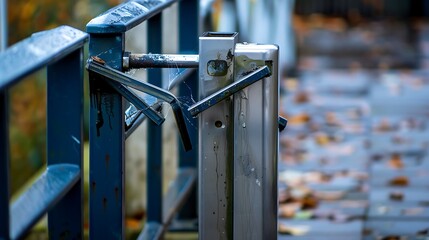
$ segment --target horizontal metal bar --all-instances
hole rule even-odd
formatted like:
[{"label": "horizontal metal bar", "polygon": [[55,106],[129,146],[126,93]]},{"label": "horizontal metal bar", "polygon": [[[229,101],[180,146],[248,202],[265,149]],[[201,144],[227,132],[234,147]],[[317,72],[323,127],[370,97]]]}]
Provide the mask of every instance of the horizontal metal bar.
[{"label": "horizontal metal bar", "polygon": [[161,125],[165,120],[165,119],[160,113],[153,109],[152,109],[150,105],[146,103],[147,102],[126,87],[119,83],[111,81],[107,82],[117,91],[136,107],[136,108],[140,110],[151,120],[157,125]]},{"label": "horizontal metal bar", "polygon": [[194,168],[184,168],[180,169],[176,178],[172,181],[172,185],[170,186],[166,196],[163,205],[163,224],[158,223],[150,222],[146,224],[141,234],[139,235],[138,240],[149,239],[157,239],[164,234],[176,213],[182,208],[185,202],[190,195],[191,192],[196,183],[196,179],[197,173]]},{"label": "horizontal metal bar", "polygon": [[170,103],[177,100],[173,94],[168,91],[148,83],[142,82],[132,77],[121,72],[106,65],[101,64],[91,59],[89,59],[87,63],[87,69],[94,72],[99,74],[109,79],[140,91],[146,93],[159,99],[166,102]]},{"label": "horizontal metal bar", "polygon": [[103,34],[116,33],[122,33],[127,31],[141,23],[146,20],[159,13],[170,6],[174,3],[178,2],[178,0],[143,0],[141,1],[129,1],[119,5],[109,10],[95,18],[90,21],[87,25],[87,32],[92,34],[93,33]]},{"label": "horizontal metal bar", "polygon": [[66,56],[72,52],[82,47],[89,37],[86,33],[68,26],[62,26],[51,30],[35,33],[30,37],[12,46],[5,51],[0,53],[0,67],[1,71],[0,78],[0,89],[8,87],[18,81],[22,78]]},{"label": "horizontal metal bar", "polygon": [[181,135],[183,145],[186,151],[192,150],[192,146],[189,135],[187,131],[186,123],[184,119],[182,110],[180,102],[173,94],[166,90],[148,83],[138,81],[130,76],[123,73],[108,66],[95,61],[93,59],[89,59],[87,63],[87,69],[103,76],[110,80],[120,83],[153,96],[161,100],[169,103],[172,108],[180,135]]},{"label": "horizontal metal bar", "polygon": [[48,166],[44,173],[36,180],[34,184],[13,203],[11,209],[11,228],[10,239],[17,239],[21,237],[52,207],[76,184],[80,177],[80,169],[77,165],[71,164],[57,164]]},{"label": "horizontal metal bar", "polygon": [[126,69],[131,68],[199,68],[199,55],[191,55],[169,54],[131,54],[128,56],[124,57],[123,61],[124,65],[122,66]]},{"label": "horizontal metal bar", "polygon": [[221,89],[200,101],[188,108],[188,110],[192,116],[195,116],[207,109],[223,100],[237,92],[252,84],[261,79],[270,75],[271,74],[269,69],[266,65],[239,80]]}]

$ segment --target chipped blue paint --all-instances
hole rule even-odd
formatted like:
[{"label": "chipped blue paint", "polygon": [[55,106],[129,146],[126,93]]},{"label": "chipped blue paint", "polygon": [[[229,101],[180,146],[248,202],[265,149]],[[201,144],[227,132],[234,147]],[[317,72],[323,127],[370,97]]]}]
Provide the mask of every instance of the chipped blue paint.
[{"label": "chipped blue paint", "polygon": [[130,1],[122,4],[115,7],[95,18],[90,21],[87,25],[87,32],[92,34],[95,33],[122,33],[127,31],[141,23],[146,20],[149,19],[159,13],[166,8],[172,5],[174,3],[179,1],[177,0],[145,0],[143,1]]},{"label": "chipped blue paint", "polygon": [[[148,50],[152,52],[161,52],[161,11],[179,0],[147,0],[143,1],[129,1],[111,9],[90,21],[87,25],[87,32],[91,35],[89,47],[90,56],[97,56],[105,62],[104,68],[93,62],[87,63],[90,79],[91,106],[90,111],[90,183],[91,187],[90,196],[90,239],[115,239],[124,237],[124,160],[124,108],[125,102],[120,101],[128,93],[116,87],[112,87],[111,83],[133,86],[145,91],[149,91],[160,99],[167,101],[172,107],[184,145],[183,151],[189,150],[192,145],[187,133],[186,123],[183,119],[183,114],[180,104],[175,97],[168,92],[160,88],[154,88],[138,84],[131,78],[123,74],[123,58],[125,47],[125,32],[148,19],[148,37],[149,35]],[[149,238],[159,238],[166,229],[166,224],[162,218],[162,188],[161,179],[162,159],[160,153],[162,146],[161,130],[158,126],[149,127],[150,142],[148,140],[148,182],[151,189],[147,189],[150,194],[148,201],[148,222],[146,226],[153,227]],[[193,35],[188,35],[187,38],[195,39],[194,53],[198,52],[197,38],[198,34],[198,17],[192,22]],[[187,11],[196,11],[189,14],[193,16],[198,16],[198,2],[194,0],[185,2],[187,6],[192,5]],[[149,71],[149,81],[160,82],[160,71]],[[144,119],[145,115],[141,114],[132,126],[133,128]],[[112,201],[112,188],[115,188],[116,200]],[[193,134],[195,143],[197,142],[196,134]],[[183,19],[188,12],[182,12]],[[106,77],[114,81],[106,82]],[[136,101],[127,96],[128,100]],[[196,158],[191,161],[196,164]],[[196,80],[196,72],[193,75]],[[185,28],[190,26],[181,25]],[[159,233],[157,229],[162,229]]]}]

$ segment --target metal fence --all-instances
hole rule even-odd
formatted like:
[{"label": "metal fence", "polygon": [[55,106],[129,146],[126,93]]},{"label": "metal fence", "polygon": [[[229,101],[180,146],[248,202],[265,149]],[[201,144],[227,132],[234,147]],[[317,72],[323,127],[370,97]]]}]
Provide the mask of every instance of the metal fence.
[{"label": "metal fence", "polygon": [[[146,100],[116,80],[124,76],[125,32],[144,22],[148,22],[147,40],[149,52],[162,53],[162,11],[179,0],[164,0],[150,1],[146,0],[125,2],[111,9],[90,21],[87,26],[88,34],[67,26],[37,33],[0,53],[0,111],[2,115],[0,122],[0,191],[0,239],[20,239],[48,212],[49,239],[83,239],[83,233],[83,69],[83,47],[88,38],[90,59],[88,65],[91,104],[90,109],[90,217],[89,222],[91,239],[125,239],[125,201],[124,196],[125,165],[124,150],[125,140],[145,119],[149,117],[147,165],[147,221],[139,239],[156,239],[161,237],[173,219],[196,219],[196,173],[197,154],[196,150],[198,142],[196,128],[189,128],[187,124],[197,125],[188,112],[183,112],[179,102],[168,90],[161,88],[162,74],[160,69],[148,70],[148,85],[143,89],[172,105],[185,148],[179,148],[179,167],[177,176],[166,196],[162,192],[162,148],[161,127],[165,117],[158,113],[163,104],[149,105]],[[47,168],[29,189],[10,205],[9,177],[9,145],[8,89],[28,75],[47,66]],[[179,3],[179,47],[181,53],[198,53],[198,0],[187,0]],[[179,87],[179,95],[198,94],[197,72],[188,69],[182,71],[169,87]],[[187,78],[186,88],[178,84]],[[116,74],[115,80],[109,79],[108,74]],[[185,116],[189,118],[190,123],[184,121]]]},{"label": "metal fence", "polygon": [[[21,239],[44,214],[48,212],[49,239],[60,239],[64,238],[77,239],[83,239],[83,172],[82,168],[83,154],[83,47],[88,38],[86,33],[67,26],[62,26],[52,30],[36,33],[30,37],[12,46],[5,51],[0,53],[0,124],[0,193],[0,239]],[[10,197],[9,186],[9,140],[8,89],[19,82],[32,73],[47,66],[47,168],[28,190],[9,206]]]},{"label": "metal fence", "polygon": [[[182,109],[178,100],[166,89],[162,89],[162,69],[148,69],[148,83],[143,83],[123,73],[126,58],[125,47],[125,32],[146,21],[148,25],[147,32],[148,53],[162,53],[162,11],[178,1],[174,0],[159,0],[157,1],[130,1],[117,6],[90,21],[87,26],[87,31],[90,35],[89,49],[90,59],[87,66],[89,73],[91,106],[90,113],[90,239],[119,239],[125,237],[124,212],[124,203],[125,156],[124,148],[125,140],[144,119],[148,118],[147,159],[147,221],[139,239],[151,239],[161,237],[176,214],[190,197],[185,210],[178,215],[183,218],[196,218],[196,196],[195,192],[197,152],[197,129],[187,127],[188,122],[184,121]],[[162,149],[166,147],[162,143],[162,134],[160,126],[165,118],[158,114],[158,103],[151,105],[142,97],[129,90],[129,86],[156,97],[161,101],[169,103],[172,107],[184,147],[179,147],[179,167],[176,179],[164,199],[162,191]],[[179,52],[198,54],[198,0],[188,0],[179,2]],[[185,69],[177,82],[186,78],[188,85],[195,97],[198,93],[197,73]],[[179,86],[179,96],[189,95],[189,88]],[[138,111],[131,111],[128,107],[131,103]],[[133,113],[125,115],[126,110]],[[126,121],[131,115],[133,120]],[[194,150],[187,151],[192,146]]]}]

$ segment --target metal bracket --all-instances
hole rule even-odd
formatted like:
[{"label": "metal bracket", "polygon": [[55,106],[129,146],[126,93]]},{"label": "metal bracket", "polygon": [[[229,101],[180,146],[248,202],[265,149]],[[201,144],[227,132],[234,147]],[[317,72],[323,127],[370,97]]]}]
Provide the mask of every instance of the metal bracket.
[{"label": "metal bracket", "polygon": [[[95,61],[90,58],[87,63],[86,67],[88,70],[103,76],[109,80],[108,82],[116,86],[120,89],[125,86],[130,87],[155,97],[170,104],[175,117],[176,122],[182,141],[185,150],[188,151],[192,149],[192,145],[189,137],[180,102],[172,93],[163,89],[148,83],[138,81],[130,76],[125,74],[106,65],[99,61]],[[158,113],[154,110],[150,107],[140,109],[146,112],[143,112],[153,121],[157,123],[156,115],[159,117]],[[127,98],[132,95],[123,95]],[[139,102],[144,102],[141,98]],[[133,100],[131,97],[127,100]],[[118,91],[122,93],[126,91]]]}]

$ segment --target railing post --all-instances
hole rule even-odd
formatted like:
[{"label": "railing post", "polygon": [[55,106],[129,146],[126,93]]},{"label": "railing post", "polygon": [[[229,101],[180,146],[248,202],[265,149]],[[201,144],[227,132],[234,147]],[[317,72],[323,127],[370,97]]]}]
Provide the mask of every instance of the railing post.
[{"label": "railing post", "polygon": [[[162,225],[163,221],[163,214],[162,210],[163,206],[162,181],[163,174],[162,161],[162,128],[153,123],[152,121],[148,121],[147,148],[147,182],[146,180],[147,188],[147,222],[155,222]],[[159,13],[148,20],[148,31],[147,35],[148,47],[148,52],[153,52],[158,53],[162,52],[162,15]],[[154,85],[161,87],[162,85],[162,73],[161,69],[150,69],[148,72],[148,82]]]},{"label": "railing post", "polygon": [[[180,53],[197,54],[198,50],[199,22],[199,1],[195,0],[179,1],[179,49]],[[193,146],[193,150],[185,152],[183,148],[179,147],[179,167],[188,167],[197,168],[198,156],[198,121],[187,113],[186,116],[189,122],[187,122],[189,135]],[[178,216],[179,220],[192,219],[197,219],[197,192],[195,187],[188,200],[183,207]],[[179,88],[179,96],[185,96],[189,95],[195,98],[199,95],[198,85],[198,72],[196,71],[189,76],[186,82],[187,86],[182,84]]]},{"label": "railing post", "polygon": [[80,179],[57,205],[49,211],[48,216],[49,235],[50,239],[61,239],[65,238],[74,239],[83,239],[83,147],[83,49],[80,48],[54,64],[48,66],[47,95],[47,160],[48,168],[53,165],[63,163],[73,164],[80,167]]},{"label": "railing post", "polygon": [[[216,104],[199,115],[199,165],[198,169],[199,223],[199,239],[232,239],[233,187],[233,165],[234,157],[233,136],[234,132],[233,113],[233,101],[229,98]],[[203,99],[233,82],[233,73],[234,65],[233,58],[235,45],[238,40],[238,33],[206,33],[199,38],[200,63],[199,72],[200,76],[199,81],[200,89],[199,100]],[[214,67],[211,69],[224,69],[220,73],[209,74],[209,66],[218,65],[218,63],[226,63],[225,68],[218,68]]]},{"label": "railing post", "polygon": [[[90,107],[90,182],[90,239],[123,239],[125,236],[124,215],[124,177],[125,173],[124,150],[124,144],[125,140],[124,133],[124,102],[122,96],[111,87],[99,76],[89,73],[90,97],[91,102]],[[122,70],[122,56],[124,49],[124,33],[93,33],[89,31],[90,35],[89,52],[90,56],[97,56],[101,58],[110,66],[118,70]]]},{"label": "railing post", "polygon": [[0,187],[1,191],[0,196],[0,239],[9,239],[10,220],[9,213],[9,198],[10,194],[9,189],[9,135],[8,128],[9,130],[8,120],[9,122],[8,106],[8,93],[7,89],[2,89],[0,92],[0,113],[2,117],[0,119],[0,136],[1,140],[0,149]]}]

